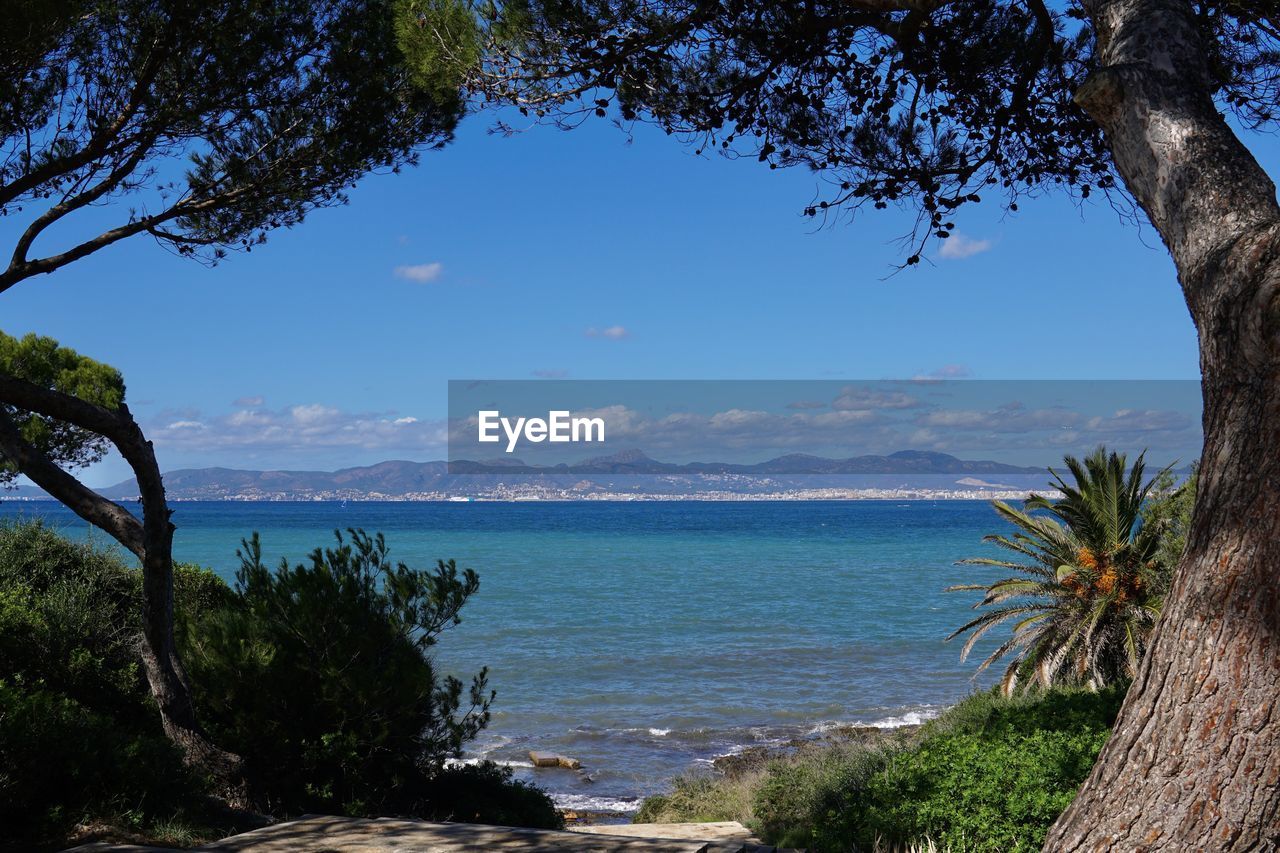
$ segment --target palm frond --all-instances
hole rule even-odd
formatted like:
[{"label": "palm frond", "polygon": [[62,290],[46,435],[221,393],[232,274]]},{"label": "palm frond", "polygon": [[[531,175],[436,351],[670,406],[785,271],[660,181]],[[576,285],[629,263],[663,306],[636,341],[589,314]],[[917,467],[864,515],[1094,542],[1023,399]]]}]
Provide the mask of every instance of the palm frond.
[{"label": "palm frond", "polygon": [[977,668],[980,673],[1007,654],[1013,656],[1002,683],[1011,689],[1024,682],[1024,674],[1045,685],[1067,677],[1095,685],[1135,672],[1160,608],[1159,596],[1146,592],[1156,586],[1146,581],[1160,546],[1161,530],[1142,525],[1142,510],[1157,478],[1147,479],[1144,452],[1129,465],[1125,455],[1098,448],[1082,459],[1064,456],[1065,473],[1050,469],[1051,485],[1062,495],[1057,500],[1034,494],[1019,508],[1001,500],[991,502],[996,514],[1013,528],[1012,533],[985,535],[984,542],[1022,556],[1025,562],[983,556],[960,561],[958,565],[983,566],[1017,572],[1020,576],[952,586],[947,590],[984,593],[974,607],[988,610],[951,633],[949,640],[968,633],[960,658],[966,660],[978,641],[997,626],[1012,622],[1011,635],[991,652]]}]

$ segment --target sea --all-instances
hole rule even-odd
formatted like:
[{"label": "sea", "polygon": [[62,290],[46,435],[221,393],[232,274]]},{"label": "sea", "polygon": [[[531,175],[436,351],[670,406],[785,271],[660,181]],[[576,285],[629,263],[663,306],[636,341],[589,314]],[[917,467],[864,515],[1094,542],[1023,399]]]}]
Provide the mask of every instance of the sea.
[{"label": "sea", "polygon": [[[959,641],[943,642],[947,635],[974,615],[975,594],[944,591],[951,584],[992,580],[999,570],[955,564],[963,558],[996,554],[981,538],[1003,528],[986,501],[762,501],[758,502],[175,502],[175,558],[208,566],[233,582],[239,541],[257,530],[270,560],[300,560],[315,547],[332,543],[335,528],[384,532],[394,558],[422,568],[450,558],[479,572],[480,589],[436,648],[438,667],[465,680],[485,665],[497,696],[490,725],[468,748],[463,761],[494,760],[543,787],[566,809],[630,813],[645,795],[663,792],[677,775],[710,771],[717,756],[810,738],[846,724],[892,727],[922,722],[996,677],[975,675],[980,654],[962,664]],[[76,537],[111,543],[54,502],[3,501],[0,516],[39,516]],[[557,752],[581,762],[581,770],[532,768],[530,750]]]}]

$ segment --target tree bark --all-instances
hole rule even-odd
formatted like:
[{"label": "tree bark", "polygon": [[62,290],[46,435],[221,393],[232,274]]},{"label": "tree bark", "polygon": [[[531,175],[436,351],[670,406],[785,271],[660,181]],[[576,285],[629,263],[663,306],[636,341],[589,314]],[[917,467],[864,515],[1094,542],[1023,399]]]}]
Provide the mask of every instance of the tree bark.
[{"label": "tree bark", "polygon": [[1223,119],[1212,101],[1208,71],[1190,3],[1179,0],[1085,0],[1097,37],[1098,65],[1076,97],[1107,133],[1119,172],[1173,255],[1199,338],[1204,400],[1204,446],[1192,530],[1149,650],[1122,708],[1113,734],[1077,797],[1049,832],[1045,851],[1259,851],[1280,849],[1280,509],[1280,213],[1274,185]]},{"label": "tree bark", "polygon": [[227,788],[226,793],[234,799],[242,789],[242,759],[213,745],[197,721],[190,687],[175,644],[173,614],[172,526],[160,472],[152,447],[125,405],[114,411],[9,376],[0,376],[0,402],[64,421],[109,438],[132,468],[138,482],[143,514],[141,521],[121,506],[88,489],[24,439],[13,422],[0,412],[0,454],[15,463],[20,471],[91,524],[105,531],[141,560],[143,603],[141,656],[152,695],[156,703],[166,735],[182,749],[188,761],[210,773]]}]

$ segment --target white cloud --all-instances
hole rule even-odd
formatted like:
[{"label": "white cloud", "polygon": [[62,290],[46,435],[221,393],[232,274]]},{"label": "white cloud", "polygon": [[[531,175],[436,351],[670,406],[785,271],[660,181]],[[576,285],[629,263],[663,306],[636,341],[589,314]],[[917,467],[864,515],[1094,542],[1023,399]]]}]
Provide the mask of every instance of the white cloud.
[{"label": "white cloud", "polygon": [[967,258],[989,250],[992,246],[991,240],[970,238],[958,232],[952,232],[948,238],[944,239],[939,253],[942,258],[951,260]]},{"label": "white cloud", "polygon": [[393,272],[396,277],[421,284],[429,283],[437,280],[443,272],[443,265],[438,262],[432,262],[415,265],[402,265],[395,267]]},{"label": "white cloud", "polygon": [[1059,430],[1077,427],[1085,420],[1079,412],[1063,407],[1050,407],[1034,409],[1016,403],[988,410],[939,409],[922,414],[915,421],[922,427],[941,428],[953,431],[982,431],[998,433],[1024,433]]},{"label": "white cloud", "polygon": [[884,409],[904,409],[917,408],[922,404],[915,398],[903,392],[889,392],[854,386],[846,386],[838,397],[832,403],[832,409],[840,411]]},{"label": "white cloud", "polygon": [[241,427],[251,425],[257,423],[267,423],[271,421],[272,417],[269,413],[260,413],[255,411],[243,410],[232,413],[226,418],[226,422],[232,426]]},{"label": "white cloud", "polygon": [[[730,408],[711,413],[675,412],[658,417],[622,404],[572,411],[574,417],[600,417],[605,421],[607,438],[612,448],[638,447],[660,459],[675,454],[717,461],[725,459],[729,450],[776,455],[784,451],[837,452],[836,448],[869,444],[876,449],[901,450],[881,428],[885,426],[882,414],[871,411],[770,412],[744,408]],[[469,416],[450,423],[457,449],[475,447],[476,417]],[[536,447],[522,447],[520,451],[534,456],[540,449]]]},{"label": "white cloud", "polygon": [[240,397],[233,401],[234,406],[246,408],[252,408],[261,406],[265,403],[264,396],[258,395]]},{"label": "white cloud", "polygon": [[315,451],[323,448],[412,451],[424,455],[442,455],[446,432],[443,421],[426,421],[392,412],[376,413],[351,412],[321,404],[305,404],[276,409],[239,410],[222,417],[168,416],[150,430],[159,447],[203,455],[222,451],[247,452],[268,450],[285,452],[298,450]]},{"label": "white cloud", "polygon": [[342,415],[339,409],[316,404],[294,406],[289,410],[295,423],[306,426],[322,423]]},{"label": "white cloud", "polygon": [[1163,410],[1145,410],[1119,409],[1111,417],[1094,417],[1087,420],[1086,428],[1109,434],[1140,434],[1165,431],[1182,431],[1194,427],[1194,421],[1182,412]]},{"label": "white cloud", "polygon": [[604,328],[590,327],[584,332],[587,337],[617,340],[623,339],[629,337],[630,333],[626,328],[620,325],[616,325]]}]

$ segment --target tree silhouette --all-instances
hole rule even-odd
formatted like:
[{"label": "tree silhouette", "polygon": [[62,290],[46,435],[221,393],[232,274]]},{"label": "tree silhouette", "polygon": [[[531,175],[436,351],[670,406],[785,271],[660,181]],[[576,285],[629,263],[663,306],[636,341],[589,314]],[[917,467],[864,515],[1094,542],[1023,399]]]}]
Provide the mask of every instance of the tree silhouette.
[{"label": "tree silhouette", "polygon": [[[405,62],[393,0],[114,0],[17,0],[6,5],[0,36],[0,214],[20,221],[7,266],[0,270],[0,292],[32,277],[51,273],[130,236],[147,235],[177,254],[216,264],[231,250],[251,251],[274,228],[296,226],[314,209],[343,203],[345,190],[367,173],[415,163],[421,150],[447,144],[463,109],[457,68],[438,61]],[[235,778],[239,762],[210,743],[194,717],[189,685],[173,644],[171,524],[155,453],[119,394],[106,400],[88,385],[63,384],[11,361],[0,372],[0,450],[6,474],[19,471],[137,555],[145,573],[144,663],[166,731],[191,757],[224,778]],[[132,467],[139,485],[142,519],[91,491],[63,469],[90,460],[109,441]],[[105,206],[119,215],[112,226],[84,236],[85,212]],[[65,349],[48,355],[86,371],[92,363]],[[78,455],[69,443],[49,440],[49,429],[80,442]],[[138,305],[137,311],[161,314],[163,305]]]}]

